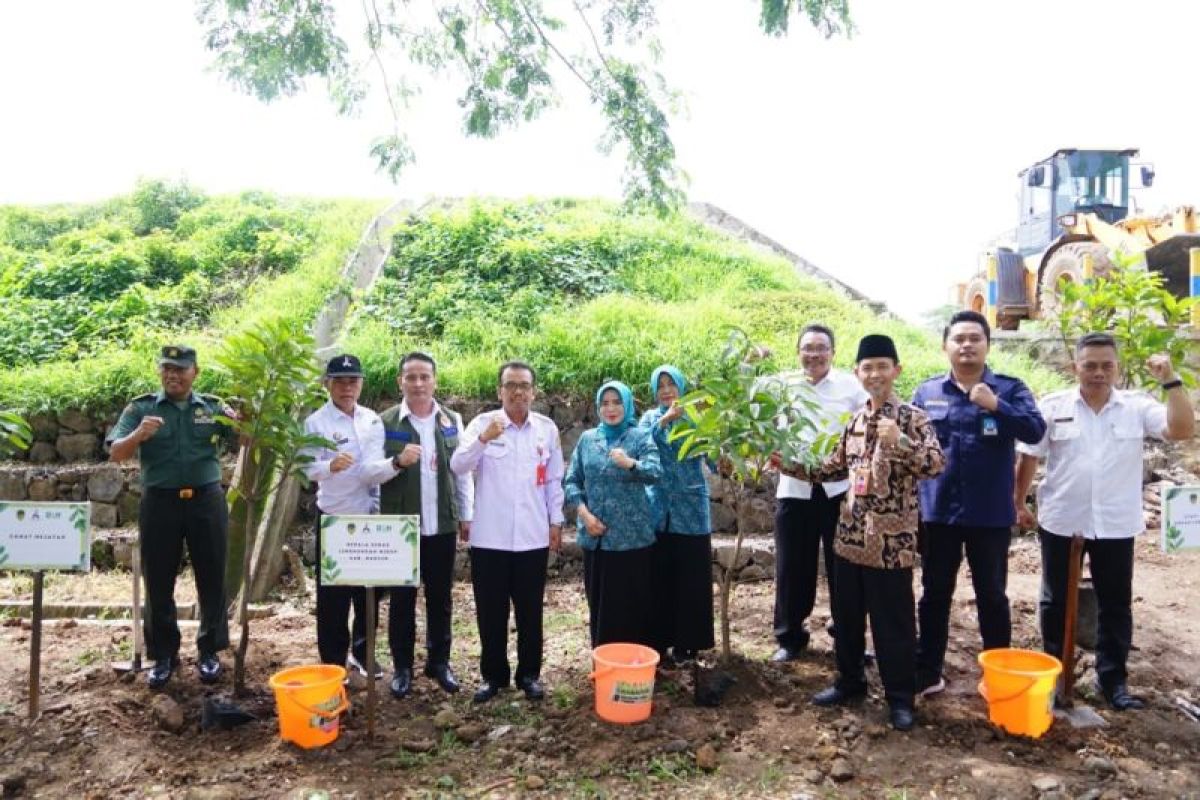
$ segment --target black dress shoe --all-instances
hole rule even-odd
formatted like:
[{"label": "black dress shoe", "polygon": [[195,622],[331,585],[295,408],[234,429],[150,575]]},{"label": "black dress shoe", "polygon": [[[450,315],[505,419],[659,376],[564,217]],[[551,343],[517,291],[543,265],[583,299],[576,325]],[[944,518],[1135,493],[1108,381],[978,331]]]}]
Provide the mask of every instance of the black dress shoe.
[{"label": "black dress shoe", "polygon": [[459,691],[460,686],[456,678],[447,664],[434,664],[426,666],[424,672],[425,676],[434,679],[443,690],[448,693],[455,693]]},{"label": "black dress shoe", "polygon": [[903,732],[911,731],[915,724],[915,714],[913,708],[909,706],[896,704],[890,707],[889,714],[891,726],[896,730]]},{"label": "black dress shoe", "polygon": [[390,690],[392,695],[398,699],[402,699],[410,694],[412,685],[412,670],[408,668],[396,669],[390,684]]},{"label": "black dress shoe", "polygon": [[495,697],[499,693],[501,686],[484,680],[474,694],[472,699],[474,703],[479,704],[485,703]]},{"label": "black dress shoe", "polygon": [[147,685],[152,689],[160,689],[164,687],[170,679],[177,664],[177,657],[172,656],[156,660],[147,677]]},{"label": "black dress shoe", "polygon": [[222,673],[222,665],[217,654],[202,654],[197,663],[197,669],[200,682],[207,684],[212,684],[218,681]]},{"label": "black dress shoe", "polygon": [[524,693],[527,699],[531,701],[539,701],[545,698],[545,694],[544,687],[538,679],[534,678],[526,678],[518,682],[518,686]]},{"label": "black dress shoe", "polygon": [[1127,685],[1123,684],[1118,684],[1110,689],[1102,689],[1102,692],[1111,706],[1118,711],[1145,709],[1145,701],[1129,692]]},{"label": "black dress shoe", "polygon": [[824,707],[844,705],[865,697],[867,692],[866,687],[852,691],[847,691],[835,685],[822,690],[812,697],[811,704]]}]

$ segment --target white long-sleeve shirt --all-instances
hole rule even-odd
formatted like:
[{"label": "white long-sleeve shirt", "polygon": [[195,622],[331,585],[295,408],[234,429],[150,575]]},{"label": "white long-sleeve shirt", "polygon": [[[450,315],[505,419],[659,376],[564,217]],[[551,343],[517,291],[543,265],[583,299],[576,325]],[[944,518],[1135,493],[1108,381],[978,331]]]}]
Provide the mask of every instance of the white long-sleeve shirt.
[{"label": "white long-sleeve shirt", "polygon": [[[385,432],[379,416],[370,409],[356,404],[353,415],[341,411],[330,401],[305,419],[305,432],[323,436],[336,444],[336,449],[312,449],[305,451],[315,459],[304,467],[305,476],[318,483],[317,506],[325,514],[369,514],[378,510],[378,486],[396,475],[397,471],[384,451]],[[353,466],[334,474],[330,469],[331,461],[340,453],[348,453],[354,458]]]}]

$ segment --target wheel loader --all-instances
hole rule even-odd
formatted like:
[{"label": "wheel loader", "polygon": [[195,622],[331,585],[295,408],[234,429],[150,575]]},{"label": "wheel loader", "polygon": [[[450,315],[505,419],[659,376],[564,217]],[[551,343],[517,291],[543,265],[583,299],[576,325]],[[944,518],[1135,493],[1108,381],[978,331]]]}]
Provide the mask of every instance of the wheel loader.
[{"label": "wheel loader", "polygon": [[[1062,149],[1019,172],[1021,192],[1019,221],[1010,241],[983,254],[980,274],[958,289],[960,306],[993,316],[997,328],[1015,331],[1021,320],[1053,317],[1058,311],[1061,282],[1084,280],[1085,261],[1090,261],[1094,276],[1101,276],[1112,267],[1109,252],[1119,250],[1142,257],[1146,268],[1163,273],[1165,288],[1181,298],[1189,293],[1189,248],[1200,247],[1200,221],[1193,206],[1178,207],[1172,213],[1153,218],[1130,215],[1131,189],[1151,187],[1155,175],[1152,166],[1132,162],[1138,155],[1137,149],[1113,150]],[[988,272],[995,269],[995,286],[989,286]]]}]

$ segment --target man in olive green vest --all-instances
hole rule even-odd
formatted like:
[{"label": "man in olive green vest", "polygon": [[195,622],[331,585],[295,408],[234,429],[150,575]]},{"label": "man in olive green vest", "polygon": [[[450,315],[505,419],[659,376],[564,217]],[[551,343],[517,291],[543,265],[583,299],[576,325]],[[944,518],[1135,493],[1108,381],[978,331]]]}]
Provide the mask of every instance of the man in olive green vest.
[{"label": "man in olive green vest", "polygon": [[191,388],[199,372],[194,349],[184,346],[162,347],[158,368],[162,390],[135,398],[125,409],[107,437],[112,462],[122,462],[138,454],[143,488],[139,514],[139,542],[144,566],[145,602],[144,633],[149,657],[156,661],[146,681],[153,690],[164,687],[178,665],[180,638],[173,592],[185,542],[192,563],[200,609],[200,625],[196,640],[200,681],[214,684],[222,673],[218,653],[229,645],[224,578],[227,544],[227,503],[221,484],[221,468],[218,458],[222,444],[236,444],[233,428],[217,423],[217,416],[228,412],[219,398],[194,393]]},{"label": "man in olive green vest", "polygon": [[[425,590],[427,655],[424,673],[448,693],[458,692],[459,684],[450,667],[453,568],[458,536],[468,531],[474,502],[472,475],[456,476],[448,465],[463,427],[460,415],[439,405],[434,398],[436,387],[436,362],[426,353],[414,352],[401,359],[398,382],[404,400],[380,415],[385,429],[385,451],[401,469],[398,475],[381,486],[381,514],[420,515],[420,575]],[[414,655],[416,587],[394,587],[390,590],[389,639],[395,671],[390,690],[395,697],[404,698],[411,690]]]}]

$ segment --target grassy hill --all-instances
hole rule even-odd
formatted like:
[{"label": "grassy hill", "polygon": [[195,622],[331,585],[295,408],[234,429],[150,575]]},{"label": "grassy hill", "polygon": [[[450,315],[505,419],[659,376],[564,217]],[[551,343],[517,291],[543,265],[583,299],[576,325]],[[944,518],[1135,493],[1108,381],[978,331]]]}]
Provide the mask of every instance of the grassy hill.
[{"label": "grassy hill", "polygon": [[[860,335],[884,331],[897,339],[905,367],[900,392],[946,367],[937,338],[915,326],[878,316],[814,279],[797,275],[790,263],[714,232],[686,215],[663,218],[633,214],[610,202],[563,200],[469,201],[408,218],[395,229],[393,255],[373,289],[357,299],[341,346],[361,356],[368,372],[367,401],[395,394],[396,362],[409,349],[428,350],[439,360],[442,395],[493,398],[498,364],[519,357],[536,366],[543,391],[587,397],[607,378],[625,379],[648,402],[648,377],[656,365],[673,361],[695,379],[713,366],[730,326],[740,326],[775,352],[768,368],[793,367],[796,330],[807,322],[823,321],[837,331],[839,366],[849,366]],[[208,198],[182,186],[149,181],[128,196],[89,206],[0,209],[0,407],[27,413],[67,408],[114,409],[131,396],[157,387],[150,365],[160,343],[183,340],[200,348],[201,359],[221,337],[270,314],[311,321],[330,296],[347,290],[339,282],[340,269],[380,202],[285,199],[251,191],[235,197]],[[995,354],[994,368],[1024,377],[1039,393],[1062,385],[1059,377],[1023,357]],[[202,371],[200,389],[221,392],[218,375]]]},{"label": "grassy hill", "polygon": [[[199,348],[202,367],[206,349],[227,334],[266,314],[283,314],[310,321],[338,285],[341,268],[369,220],[383,205],[377,201],[292,199],[251,191],[232,197],[207,197],[185,185],[146,181],[130,195],[91,205],[37,207],[0,206],[0,407],[28,413],[72,407],[91,410],[121,406],[129,396],[154,388],[153,357],[162,343],[184,341]],[[204,390],[217,388],[212,374],[202,373],[199,385]]]},{"label": "grassy hill", "polygon": [[[837,364],[850,367],[858,338],[868,332],[886,332],[897,339],[905,368],[899,390],[906,396],[919,381],[946,368],[938,339],[915,326],[878,316],[814,279],[799,276],[788,262],[724,237],[685,215],[664,219],[629,214],[619,206],[599,201],[550,200],[517,202],[475,201],[409,219],[395,232],[393,254],[374,290],[362,300],[344,345],[363,357],[368,373],[368,397],[394,393],[397,357],[411,349],[427,349],[440,361],[439,389],[447,395],[494,397],[497,365],[510,358],[523,358],[536,367],[543,390],[588,396],[608,377],[626,380],[648,401],[648,377],[656,365],[673,361],[695,378],[714,364],[730,326],[740,326],[773,350],[775,366],[794,367],[795,334],[804,323],[820,321],[832,326],[838,337]],[[993,367],[1025,378],[1037,392],[1059,387],[1062,379],[1025,358],[995,354]]]}]

